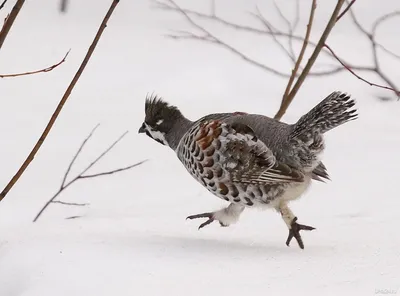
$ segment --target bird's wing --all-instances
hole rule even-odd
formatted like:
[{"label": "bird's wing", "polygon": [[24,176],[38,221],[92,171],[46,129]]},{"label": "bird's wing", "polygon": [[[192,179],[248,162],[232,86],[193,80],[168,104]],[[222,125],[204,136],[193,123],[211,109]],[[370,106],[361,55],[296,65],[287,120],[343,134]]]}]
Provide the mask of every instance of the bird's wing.
[{"label": "bird's wing", "polygon": [[200,133],[204,135],[210,134],[217,135],[218,139],[221,143],[220,154],[220,161],[225,169],[230,173],[231,179],[235,182],[261,184],[274,184],[294,182],[301,182],[305,179],[302,172],[283,163],[277,161],[272,151],[261,141],[257,137],[252,129],[247,125],[240,123],[235,123],[229,124],[216,120],[203,122],[202,128],[204,132]]}]

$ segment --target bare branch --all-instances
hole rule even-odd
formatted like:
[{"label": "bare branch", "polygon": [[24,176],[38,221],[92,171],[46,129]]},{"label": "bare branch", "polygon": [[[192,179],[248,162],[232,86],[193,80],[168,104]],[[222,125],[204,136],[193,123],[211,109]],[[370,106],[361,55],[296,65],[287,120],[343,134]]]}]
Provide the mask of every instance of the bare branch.
[{"label": "bare branch", "polygon": [[372,26],[371,33],[374,36],[376,36],[376,32],[379,26],[384,22],[394,17],[396,17],[400,16],[400,11],[394,11],[380,17],[374,22]]},{"label": "bare branch", "polygon": [[61,61],[49,67],[42,69],[28,72],[12,74],[0,74],[0,78],[6,78],[22,76],[30,75],[39,73],[43,73],[51,71],[55,68],[64,63],[70,51],[70,49],[65,55]]},{"label": "bare branch", "polygon": [[79,216],[78,215],[74,216],[70,216],[65,218],[67,220],[71,220],[80,218],[83,216]]},{"label": "bare branch", "polygon": [[288,42],[290,51],[292,56],[294,57],[295,55],[293,41],[293,36],[296,29],[299,23],[300,19],[300,4],[299,0],[296,0],[295,17],[294,21],[289,30],[289,35],[292,37],[289,37]]},{"label": "bare branch", "polygon": [[117,173],[128,170],[135,167],[140,165],[147,161],[148,160],[143,160],[143,161],[121,168],[109,171],[94,174],[82,175],[81,175],[78,177],[79,179],[92,178],[108,175],[114,174]]},{"label": "bare branch", "polygon": [[[173,0],[154,0],[158,7],[164,10],[171,11],[181,14],[185,18],[196,33],[185,31],[181,31],[174,35],[169,35],[169,37],[179,40],[193,40],[213,44],[225,49],[252,65],[277,76],[286,78],[292,76],[280,70],[275,69],[250,57],[219,38],[199,24],[196,20],[203,20],[216,23],[230,29],[253,34],[268,36],[291,61],[295,68],[297,59],[294,53],[293,42],[301,42],[304,46],[305,36],[295,35],[295,29],[299,21],[299,0],[296,1],[296,12],[294,20],[290,22],[276,2],[274,4],[277,12],[286,25],[287,31],[280,30],[264,17],[257,6],[255,13],[250,13],[258,21],[262,24],[264,28],[254,27],[233,22],[216,15],[215,9],[209,14],[179,7]],[[378,54],[378,48],[395,58],[400,60],[400,56],[376,41],[375,36],[378,27],[384,22],[392,18],[400,15],[400,11],[395,11],[387,14],[377,19],[373,25],[372,32],[368,32],[357,19],[353,11],[355,0],[340,1],[337,2],[336,9],[340,4],[340,9],[335,18],[330,20],[332,28],[348,11],[354,24],[359,31],[368,38],[371,43],[373,62],[373,66],[367,65],[356,65],[347,63],[341,58],[340,60],[346,64],[347,68],[342,65],[338,66],[329,65],[325,70],[311,70],[316,58],[321,54],[337,62],[337,60],[325,46],[325,42],[314,42],[308,38],[306,45],[313,48],[313,54],[304,68],[299,62],[298,69],[292,78],[293,81],[287,84],[291,86],[294,82],[294,87],[290,90],[288,95],[283,97],[293,96],[283,107],[281,103],[280,114],[275,115],[280,118],[284,113],[281,108],[286,109],[285,105],[289,106],[305,78],[309,76],[321,76],[337,74],[346,71],[350,68],[357,71],[370,72],[374,73],[390,87],[398,92],[394,83],[381,71]],[[281,40],[283,39],[288,41],[288,46]],[[298,78],[295,84],[294,77]],[[323,34],[326,33],[327,26]]]},{"label": "bare branch", "polygon": [[[79,79],[93,53],[96,46],[103,32],[106,27],[106,25],[116,6],[119,2],[119,0],[113,0],[113,1],[101,24],[93,41],[83,61],[78,70],[64,94],[62,98],[39,139],[26,159],[17,172],[9,182],[0,194],[0,201],[4,198],[21,176],[34,158],[36,154],[45,140],[55,122],[63,107],[70,95],[75,85]],[[2,32],[0,35],[4,33]]]},{"label": "bare branch", "polygon": [[345,0],[338,0],[337,4],[325,29],[319,41],[307,63],[292,89],[288,95],[287,99],[282,101],[281,105],[279,109],[274,118],[280,120],[285,113],[288,107],[294,98],[300,88],[302,84],[305,80],[309,73],[311,68],[316,60],[324,45],[326,40],[334,26],[338,15]]},{"label": "bare branch", "polygon": [[297,60],[293,70],[292,69],[292,74],[289,80],[282,99],[282,105],[286,103],[284,102],[289,99],[289,94],[290,92],[298,70],[300,66],[302,60],[306,49],[308,44],[308,42],[310,35],[316,7],[316,0],[313,0],[311,6],[309,20],[303,44]]},{"label": "bare branch", "polygon": [[81,172],[80,176],[84,175],[87,171],[91,168],[100,160],[111,150],[125,137],[128,132],[129,131],[126,131],[105,150],[92,162]]},{"label": "bare branch", "polygon": [[3,9],[8,0],[4,0],[1,4],[0,6],[0,10]]},{"label": "bare branch", "polygon": [[336,21],[337,23],[343,16],[344,15],[345,15],[351,7],[356,1],[357,0],[353,0],[349,3],[348,3],[347,7],[343,10],[337,18]]},{"label": "bare branch", "polygon": [[350,67],[343,62],[328,45],[325,45],[325,46],[331,53],[343,66],[345,68],[352,74],[357,78],[362,81],[370,85],[370,86],[374,86],[376,87],[385,89],[390,90],[396,93],[397,96],[400,96],[400,92],[393,88],[373,83],[363,78],[354,72],[351,67]]},{"label": "bare branch", "polygon": [[[392,91],[400,98],[399,92],[399,88],[391,81],[387,75],[383,73],[380,65],[377,48],[379,48],[388,54],[395,58],[400,60],[400,56],[392,52],[382,45],[376,42],[376,33],[377,29],[383,22],[400,15],[400,11],[395,11],[384,15],[380,17],[373,23],[371,32],[368,32],[361,24],[356,17],[356,16],[352,8],[349,11],[352,20],[357,29],[368,39],[371,45],[371,48],[374,66],[370,67],[369,71],[375,74],[383,81],[389,86],[387,87],[382,87],[374,83],[367,81],[363,78],[359,79],[373,86],[387,89]],[[346,68],[356,69],[353,67],[349,66],[349,63],[345,63],[348,67]],[[342,64],[343,60],[336,57],[336,59]],[[351,73],[354,75],[354,73],[350,72]],[[331,54],[333,55],[331,50]]]},{"label": "bare branch", "polygon": [[[203,33],[201,36],[190,33],[185,34],[183,39],[188,39],[199,40],[210,43],[218,45],[228,50],[242,58],[244,60],[264,70],[279,76],[284,77],[289,77],[289,75],[280,71],[274,69],[256,61],[252,59],[235,48],[228,44],[223,41],[195,22],[189,15],[186,11],[179,6],[172,0],[167,0],[172,6],[166,4],[158,1],[156,1],[160,8],[168,10],[174,10],[179,12],[185,17],[189,24],[199,31]],[[167,35],[170,37],[176,39],[181,39],[182,36],[174,35]]]},{"label": "bare branch", "polygon": [[378,47],[385,52],[390,55],[394,58],[399,59],[400,61],[400,55],[399,55],[388,49],[384,46],[380,44],[377,44],[377,48]]},{"label": "bare branch", "polygon": [[[300,19],[300,0],[296,0],[295,17],[293,23],[291,27],[292,27],[292,32],[293,34],[296,29],[299,23]],[[292,33],[291,35],[293,35]]]},{"label": "bare branch", "polygon": [[279,6],[275,0],[273,0],[273,3],[275,8],[278,13],[278,14],[280,17],[284,22],[288,28],[288,30],[290,30],[292,26],[291,23],[288,19],[284,14]]},{"label": "bare branch", "polygon": [[350,9],[348,10],[351,17],[355,26],[356,26],[356,28],[366,36],[368,36],[371,34],[366,30],[364,29],[362,25],[361,25],[356,17],[354,12],[353,9]]},{"label": "bare branch", "polygon": [[70,172],[73,165],[83,150],[88,141],[91,139],[94,133],[98,129],[99,124],[97,124],[92,130],[82,143],[75,154],[67,168],[63,178],[62,183],[58,190],[44,205],[38,213],[33,220],[33,222],[36,222],[47,208],[53,203],[56,203],[69,206],[84,206],[89,204],[87,203],[74,203],[57,200],[56,199],[59,195],[76,182],[80,180],[94,178],[114,174],[125,171],[129,170],[142,164],[148,160],[141,161],[137,163],[124,167],[108,171],[91,174],[85,174],[90,168],[100,160],[114,148],[126,134],[126,132],[115,141],[102,153],[80,173],[68,182],[66,180]]},{"label": "bare branch", "polygon": [[184,9],[179,6],[177,7],[176,3],[175,2],[171,3],[171,1],[167,0],[170,4],[170,5],[158,0],[153,0],[153,1],[159,9],[165,10],[166,11],[170,11],[182,13],[183,12],[187,15],[191,15],[197,17],[201,19],[210,20],[214,21],[231,28],[238,30],[251,32],[259,34],[265,34],[267,33],[263,30],[262,30],[248,26],[233,23],[221,18],[216,16],[217,15],[208,15],[204,13],[199,12],[188,9]]},{"label": "bare branch", "polygon": [[63,178],[60,189],[63,189],[66,183],[66,180],[69,174],[71,169],[77,158],[81,152],[84,148],[86,144],[90,139],[93,135],[95,131],[96,131],[100,124],[97,124],[92,130],[89,135],[85,139],[80,146],[77,152],[72,159]]},{"label": "bare branch", "polygon": [[[25,1],[26,0],[17,0],[17,2],[16,3],[12,9],[11,13],[8,15],[2,28],[0,32],[0,49],[1,49],[6,38],[12,26],[22,7]],[[4,1],[2,5],[6,4],[5,3]],[[1,202],[1,198],[0,200]]]},{"label": "bare branch", "polygon": [[[234,23],[215,15],[208,15],[208,14],[183,8],[177,5],[174,1],[166,0],[164,2],[157,0],[153,0],[157,8],[167,11],[171,11],[181,14],[186,20],[191,19],[187,22],[197,31],[200,31],[200,34],[186,31],[175,31],[175,34],[168,34],[167,37],[177,40],[193,40],[213,44],[225,49],[252,65],[272,74],[285,78],[289,78],[290,74],[275,69],[255,60],[227,43],[218,38],[195,21],[193,17],[217,23],[231,29],[244,32],[271,37],[278,46],[292,62],[294,66],[296,60],[293,48],[293,42],[303,42],[305,37],[292,34],[291,32],[284,32],[279,30],[274,26],[261,14],[260,10],[256,6],[256,13],[249,13],[258,20],[265,28],[265,30],[245,25]],[[336,67],[332,69],[323,71],[310,71],[309,76],[323,76],[337,73],[341,71]],[[290,44],[288,50],[278,38],[288,38]],[[298,22],[297,17],[299,8],[296,5],[296,18],[292,26],[293,31]],[[324,47],[321,52],[329,58],[334,59]],[[309,39],[308,44],[314,47],[318,45]]]},{"label": "bare branch", "polygon": [[65,202],[56,200],[51,202],[54,203],[70,206],[86,206],[90,204],[88,203],[77,203]]},{"label": "bare branch", "polygon": [[[295,55],[293,49],[293,48],[286,49],[284,45],[280,41],[275,33],[277,32],[277,29],[263,16],[258,7],[256,7],[256,13],[252,15],[262,22],[261,23],[266,27],[266,29],[270,32],[270,36],[274,39],[273,40],[286,54],[291,60],[294,64],[295,62]],[[289,40],[293,40],[293,38],[289,37]]]}]

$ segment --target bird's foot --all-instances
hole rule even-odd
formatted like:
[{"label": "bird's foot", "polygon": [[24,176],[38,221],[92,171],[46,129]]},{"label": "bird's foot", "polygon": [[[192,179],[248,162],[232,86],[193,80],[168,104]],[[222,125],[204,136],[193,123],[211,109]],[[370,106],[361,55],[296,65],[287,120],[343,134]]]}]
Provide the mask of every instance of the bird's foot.
[{"label": "bird's foot", "polygon": [[237,222],[240,216],[244,209],[244,206],[231,203],[228,207],[221,209],[217,211],[204,213],[195,215],[188,216],[186,219],[208,218],[208,220],[201,224],[198,229],[200,229],[207,225],[211,224],[214,221],[218,221],[219,223],[222,227],[226,227]]},{"label": "bird's foot", "polygon": [[204,213],[193,215],[191,215],[186,218],[186,220],[188,219],[192,220],[193,219],[204,218],[208,218],[208,220],[207,220],[198,227],[199,230],[205,226],[206,226],[217,220],[220,224],[221,226],[225,227],[229,226],[229,224],[225,224],[217,219],[215,213],[216,212],[206,212],[208,213]]},{"label": "bird's foot", "polygon": [[298,244],[301,249],[304,249],[304,244],[301,237],[300,232],[300,230],[305,230],[310,231],[315,229],[315,228],[310,226],[299,224],[297,222],[297,217],[296,217],[292,220],[291,224],[291,228],[289,230],[289,234],[286,243],[286,244],[288,247],[293,237],[297,240]]}]

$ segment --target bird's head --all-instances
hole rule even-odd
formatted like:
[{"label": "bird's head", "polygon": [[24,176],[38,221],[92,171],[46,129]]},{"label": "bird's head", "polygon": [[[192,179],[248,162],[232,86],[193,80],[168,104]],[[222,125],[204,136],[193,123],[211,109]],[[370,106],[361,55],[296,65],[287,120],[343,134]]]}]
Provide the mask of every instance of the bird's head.
[{"label": "bird's head", "polygon": [[146,97],[145,106],[145,117],[144,121],[139,129],[138,133],[146,133],[146,135],[158,142],[164,145],[169,145],[167,139],[169,134],[174,126],[178,120],[182,118],[181,112],[174,106],[170,105],[159,97],[151,95],[151,96]]}]

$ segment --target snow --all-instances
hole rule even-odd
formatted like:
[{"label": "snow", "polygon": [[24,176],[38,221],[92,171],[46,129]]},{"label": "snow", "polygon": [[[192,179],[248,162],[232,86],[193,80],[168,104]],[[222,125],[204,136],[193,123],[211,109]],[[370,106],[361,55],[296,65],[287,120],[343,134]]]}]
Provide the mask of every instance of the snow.
[{"label": "snow", "polygon": [[[333,182],[314,183],[301,200],[289,204],[301,223],[317,227],[315,231],[302,234],[306,250],[300,250],[294,241],[289,249],[285,244],[287,229],[281,218],[273,211],[245,210],[237,224],[222,229],[217,222],[198,231],[199,220],[185,221],[186,216],[218,209],[226,205],[193,180],[170,149],[137,132],[143,121],[145,95],[153,91],[179,107],[190,118],[197,118],[211,112],[236,111],[256,112],[272,116],[278,107],[286,81],[263,72],[218,47],[194,42],[177,42],[162,36],[172,29],[188,28],[183,19],[175,15],[157,10],[147,1],[120,1],[93,56],[44,145],[24,175],[0,205],[0,296],[127,295],[361,295],[396,294],[400,292],[400,237],[398,233],[398,192],[399,102],[379,102],[375,95],[389,95],[387,91],[370,87],[347,73],[323,78],[308,78],[283,120],[292,123],[333,90],[346,91],[356,98],[361,118],[327,133],[327,148],[323,158]],[[0,115],[2,142],[0,184],[5,185],[14,174],[33,146],[78,67],[111,1],[107,0],[72,1],[67,15],[58,14],[58,0],[27,1],[0,52],[0,74],[37,69],[58,62],[68,50],[72,50],[66,62],[50,73],[0,80],[2,104]],[[121,174],[97,179],[79,181],[60,195],[60,201],[91,203],[86,207],[68,207],[56,204],[50,206],[36,224],[32,220],[41,207],[58,189],[67,166],[82,141],[99,121],[101,125],[72,170],[73,177],[127,129],[132,132],[92,170],[98,172],[128,165],[144,159],[151,159],[139,167]],[[344,17],[329,38],[329,45],[347,59],[355,62],[370,61],[368,45]],[[216,27],[223,36],[256,58],[285,70],[288,64],[286,59],[260,37],[233,34]],[[400,8],[396,0],[377,3],[357,2],[356,6],[364,25],[385,12]],[[226,17],[235,20],[250,20],[244,12],[254,9],[255,1],[238,1],[233,5],[226,0],[220,0],[218,7]],[[322,30],[330,10],[337,1],[319,2],[315,24],[315,36]],[[400,52],[400,44],[392,25],[380,28],[380,40],[396,52]],[[392,61],[382,59],[383,67],[395,81],[399,79],[398,66]],[[180,1],[189,6],[200,5],[195,1]],[[380,83],[377,77],[366,72],[365,76]],[[12,2],[0,12],[3,18]],[[301,10],[306,17],[308,6]],[[76,219],[64,219],[71,216],[82,216]],[[270,7],[264,3],[260,8]]]}]

